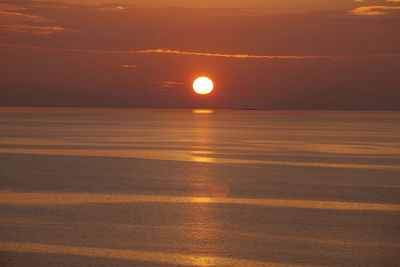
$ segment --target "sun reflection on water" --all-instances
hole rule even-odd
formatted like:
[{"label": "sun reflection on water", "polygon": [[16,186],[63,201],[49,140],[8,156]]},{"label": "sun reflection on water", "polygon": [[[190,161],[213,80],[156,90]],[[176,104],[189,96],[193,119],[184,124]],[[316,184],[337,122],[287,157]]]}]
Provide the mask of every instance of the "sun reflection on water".
[{"label": "sun reflection on water", "polygon": [[210,163],[213,162],[213,159],[208,157],[198,156],[192,156],[191,159],[191,161],[198,162]]},{"label": "sun reflection on water", "polygon": [[214,113],[214,110],[208,109],[196,109],[192,110],[192,113],[197,114],[210,114]]},{"label": "sun reflection on water", "polygon": [[[185,224],[189,226],[188,230],[185,234],[185,238],[192,240],[188,249],[190,251],[196,251],[196,253],[202,253],[208,251],[212,251],[217,254],[222,248],[218,245],[220,238],[218,228],[218,223],[215,217],[216,207],[212,205],[215,201],[211,193],[215,178],[212,164],[195,164],[191,166],[191,171],[189,187],[192,197],[192,205],[188,206],[186,220]],[[199,163],[210,163],[215,161],[211,156],[215,153],[211,148],[214,141],[213,137],[212,116],[194,116],[193,121],[191,161]],[[198,266],[216,266],[215,262],[200,256],[193,259],[193,265]],[[212,114],[213,110],[192,110],[196,114]],[[201,144],[201,149],[198,148]]]}]

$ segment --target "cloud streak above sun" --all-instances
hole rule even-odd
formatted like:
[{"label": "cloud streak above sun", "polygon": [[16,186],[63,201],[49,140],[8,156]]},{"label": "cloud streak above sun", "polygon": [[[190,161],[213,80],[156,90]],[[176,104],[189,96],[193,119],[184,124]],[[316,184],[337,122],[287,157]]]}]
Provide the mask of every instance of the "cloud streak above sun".
[{"label": "cloud streak above sun", "polygon": [[354,58],[377,57],[400,56],[400,54],[380,54],[358,55],[344,56],[328,55],[324,56],[324,55],[307,56],[283,55],[263,55],[241,54],[225,54],[219,53],[197,52],[184,51],[165,49],[148,49],[150,50],[127,51],[128,53],[135,54],[162,54],[183,55],[196,56],[219,57],[225,58],[244,59],[323,59],[342,60]]},{"label": "cloud streak above sun", "polygon": [[[64,52],[87,53],[110,54],[128,54],[137,55],[154,54],[175,55],[192,56],[215,57],[234,59],[253,59],[276,60],[316,60],[321,59],[338,61],[361,58],[392,57],[400,57],[400,54],[371,54],[349,55],[264,55],[242,54],[229,54],[205,52],[201,52],[183,51],[167,49],[157,49],[135,50],[106,50],[84,49],[56,48],[37,46],[0,43],[0,47],[5,47],[40,50],[55,51]],[[121,65],[118,67],[127,68],[128,65]]]}]

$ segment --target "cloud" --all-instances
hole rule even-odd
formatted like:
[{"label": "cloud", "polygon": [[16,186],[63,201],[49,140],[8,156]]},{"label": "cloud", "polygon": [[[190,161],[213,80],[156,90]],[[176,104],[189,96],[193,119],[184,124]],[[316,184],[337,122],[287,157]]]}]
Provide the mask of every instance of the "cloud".
[{"label": "cloud", "polygon": [[[400,3],[400,0],[384,0],[385,2],[389,2]],[[372,1],[364,0],[354,0],[354,2],[367,2],[365,1],[369,2],[373,2]]]},{"label": "cloud", "polygon": [[196,56],[219,57],[227,58],[246,59],[304,59],[325,58],[330,58],[330,56],[276,56],[262,55],[240,54],[228,54],[218,53],[200,52],[184,51],[165,49],[150,49],[146,50],[128,51],[128,53],[135,54],[164,54],[185,55]]},{"label": "cloud", "polygon": [[162,88],[169,88],[173,87],[184,84],[182,82],[170,81],[161,81],[163,82],[158,82],[158,84],[160,84]]},{"label": "cloud", "polygon": [[29,18],[38,18],[40,17],[36,15],[32,15],[21,12],[9,11],[0,10],[0,15],[17,16],[21,16]]},{"label": "cloud", "polygon": [[33,14],[29,14],[24,12],[27,8],[12,4],[8,4],[0,3],[0,16],[7,17],[23,17],[32,19],[36,19],[40,17],[38,16]]},{"label": "cloud", "polygon": [[167,95],[173,95],[177,93],[176,89],[177,90],[179,90],[181,88],[184,83],[183,82],[173,81],[157,81],[152,88],[152,91],[154,91],[158,93],[158,94]]},{"label": "cloud", "polygon": [[374,5],[376,6],[365,6],[359,7],[348,12],[351,14],[356,15],[365,15],[372,16],[381,15],[385,15],[393,13],[393,11],[400,11],[400,6],[378,6]]},{"label": "cloud", "polygon": [[124,64],[126,65],[118,65],[116,66],[122,69],[135,69],[139,67],[136,65],[130,65]]},{"label": "cloud", "polygon": [[[6,4],[4,3],[0,4],[0,29],[2,32],[23,33],[31,34],[36,35],[47,35],[55,32],[68,31],[77,31],[60,26],[46,25],[47,24],[59,24],[56,22],[49,22],[46,18],[33,13],[29,5],[22,6],[25,2],[21,1],[14,4]],[[40,23],[41,25],[37,25]]]},{"label": "cloud", "polygon": [[374,54],[352,55],[313,55],[309,56],[283,55],[263,55],[241,54],[224,54],[220,53],[198,52],[184,51],[165,49],[130,50],[106,50],[84,49],[56,48],[37,46],[4,43],[0,43],[0,47],[8,47],[25,49],[29,49],[64,52],[87,53],[110,54],[137,54],[141,55],[148,54],[157,54],[176,55],[193,56],[214,57],[218,57],[232,59],[253,59],[276,60],[316,60],[321,59],[339,61],[360,58],[394,57],[400,57],[400,54]]},{"label": "cloud", "polygon": [[108,11],[116,11],[128,9],[126,7],[120,6],[114,6],[112,7],[98,7],[99,10]]},{"label": "cloud", "polygon": [[57,26],[41,26],[21,25],[20,24],[14,25],[4,25],[0,24],[0,29],[4,31],[10,31],[23,33],[27,33],[39,35],[45,35],[50,34],[55,32],[66,31],[75,31],[77,30],[68,29],[63,27]]}]

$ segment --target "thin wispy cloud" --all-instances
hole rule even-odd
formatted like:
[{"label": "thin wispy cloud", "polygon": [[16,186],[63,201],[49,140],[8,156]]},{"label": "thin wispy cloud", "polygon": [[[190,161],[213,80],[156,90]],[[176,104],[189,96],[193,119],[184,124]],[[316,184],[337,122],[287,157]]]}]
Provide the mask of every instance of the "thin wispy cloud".
[{"label": "thin wispy cloud", "polygon": [[[400,2],[400,0],[385,0],[385,2],[394,2],[395,3]],[[354,0],[354,2],[366,2],[366,0]]]},{"label": "thin wispy cloud", "polygon": [[179,55],[188,56],[216,57],[232,59],[242,59],[287,60],[316,60],[320,59],[340,61],[345,60],[360,58],[392,57],[400,57],[400,54],[373,54],[351,55],[299,55],[301,56],[293,55],[263,55],[241,54],[226,54],[220,53],[200,52],[182,51],[178,50],[162,49],[131,50],[106,50],[84,49],[56,48],[37,46],[13,44],[4,43],[0,43],[0,47],[8,47],[25,49],[29,49],[53,51],[65,52],[86,53],[111,54],[136,54],[140,55],[151,54]]},{"label": "thin wispy cloud", "polygon": [[400,11],[400,6],[380,6],[374,5],[376,6],[365,6],[359,7],[348,12],[351,14],[358,15],[366,15],[370,16],[383,15],[391,14],[394,11]]},{"label": "thin wispy cloud", "polygon": [[227,54],[219,53],[199,52],[185,51],[165,49],[150,49],[146,50],[130,51],[127,53],[136,54],[166,54],[183,55],[196,56],[219,57],[227,58],[244,59],[305,59],[326,58],[331,58],[331,56],[278,56],[262,55],[240,54]]},{"label": "thin wispy cloud", "polygon": [[126,7],[122,6],[101,6],[97,8],[99,9],[97,10],[108,11],[116,11],[128,9]]},{"label": "thin wispy cloud", "polygon": [[125,69],[136,69],[139,67],[136,65],[130,65],[127,64],[123,65],[117,65],[118,68]]},{"label": "thin wispy cloud", "polygon": [[39,18],[39,16],[35,15],[28,14],[21,12],[10,11],[0,10],[0,15],[13,16],[20,16],[30,18]]},{"label": "thin wispy cloud", "polygon": [[161,81],[163,82],[158,82],[158,84],[160,84],[162,88],[169,88],[181,85],[183,84],[182,82],[170,81]]},{"label": "thin wispy cloud", "polygon": [[68,31],[77,31],[75,30],[66,28],[58,26],[41,26],[21,25],[6,25],[0,24],[0,28],[1,30],[17,32],[24,33],[28,33],[41,35],[45,35],[50,34],[55,32]]},{"label": "thin wispy cloud", "polygon": [[39,16],[32,14],[25,13],[25,12],[27,9],[27,8],[20,6],[12,4],[10,4],[0,3],[0,16],[18,16],[30,18],[39,18]]},{"label": "thin wispy cloud", "polygon": [[183,85],[184,84],[183,82],[175,81],[160,81],[156,82],[152,89],[152,90],[157,92],[161,94],[174,94],[176,93],[175,89],[177,89]]}]

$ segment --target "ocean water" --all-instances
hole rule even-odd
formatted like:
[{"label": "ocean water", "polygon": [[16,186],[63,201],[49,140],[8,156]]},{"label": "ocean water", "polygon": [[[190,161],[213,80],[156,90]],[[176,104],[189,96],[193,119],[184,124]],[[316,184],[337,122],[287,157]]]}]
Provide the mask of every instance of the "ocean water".
[{"label": "ocean water", "polygon": [[201,110],[21,108],[0,108],[0,266],[296,266],[399,266],[400,260],[400,112]]}]

